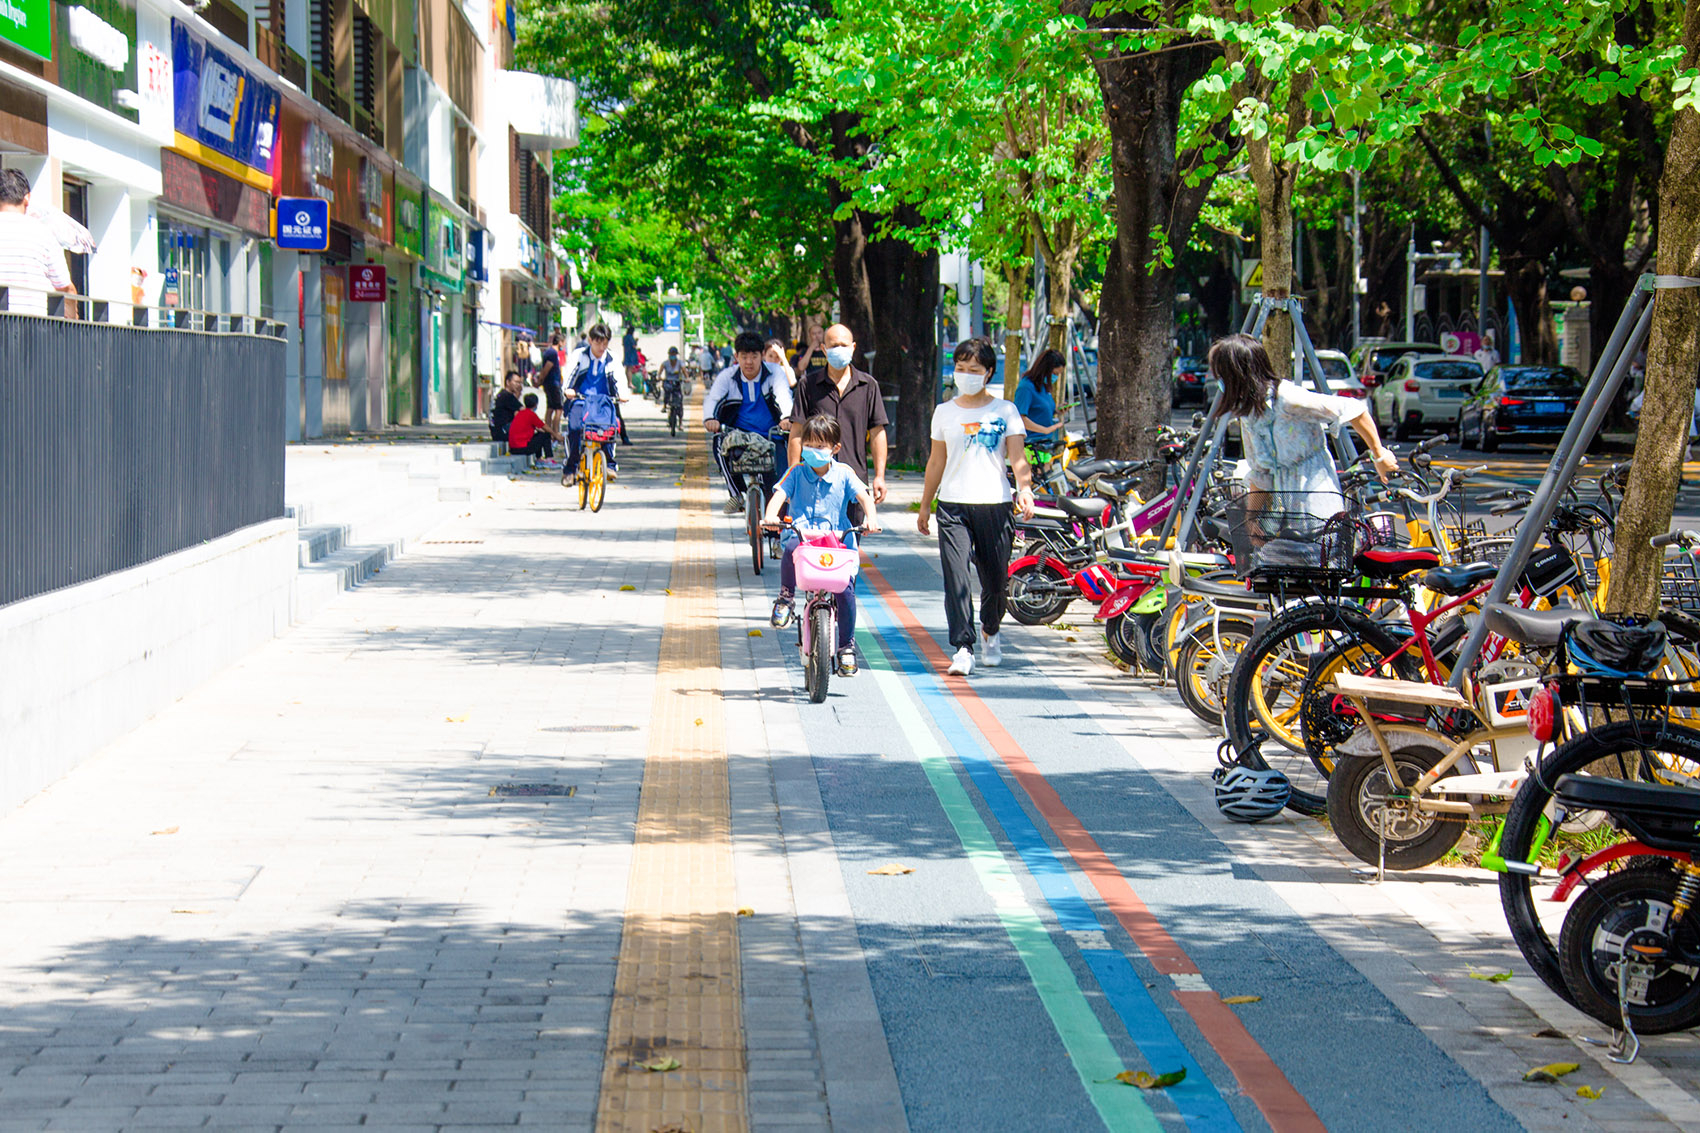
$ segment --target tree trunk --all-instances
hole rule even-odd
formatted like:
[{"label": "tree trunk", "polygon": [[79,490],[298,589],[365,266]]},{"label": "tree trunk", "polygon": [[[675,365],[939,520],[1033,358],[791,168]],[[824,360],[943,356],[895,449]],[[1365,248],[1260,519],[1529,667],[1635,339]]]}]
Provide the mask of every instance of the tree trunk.
[{"label": "tree trunk", "polygon": [[1021,367],[1021,338],[1020,331],[1025,301],[1025,272],[1018,269],[1006,269],[1004,277],[1007,286],[1006,299],[1003,396],[1006,400],[1012,400],[1019,382]]},{"label": "tree trunk", "polygon": [[[1189,185],[1178,173],[1176,142],[1185,90],[1208,68],[1214,50],[1206,44],[1180,44],[1160,52],[1123,54],[1096,62],[1109,134],[1116,229],[1108,257],[1100,307],[1096,451],[1107,457],[1148,458],[1155,455],[1153,427],[1167,422],[1172,394],[1171,347],[1174,337],[1175,258],[1185,246],[1212,179]],[[1095,15],[1092,0],[1065,0],[1064,10],[1084,17],[1090,26],[1127,27],[1130,16],[1122,10]],[[1160,466],[1146,478],[1152,488],[1161,478]]]},{"label": "tree trunk", "polygon": [[1069,309],[1072,301],[1075,266],[1080,250],[1078,246],[1068,245],[1059,248],[1053,243],[1054,259],[1047,262],[1049,286],[1048,309],[1050,320],[1047,337],[1047,348],[1068,355],[1067,338]]},{"label": "tree trunk", "polygon": [[[1663,552],[1648,546],[1649,539],[1668,530],[1681,473],[1700,358],[1700,288],[1663,289],[1655,294],[1647,353],[1645,396],[1630,478],[1618,519],[1608,610],[1617,613],[1653,614],[1657,609]],[[1675,113],[1661,178],[1657,273],[1700,278],[1700,112],[1688,107]],[[1700,56],[1700,0],[1687,0],[1683,30],[1684,68],[1693,67]]]},{"label": "tree trunk", "polygon": [[1528,365],[1556,364],[1558,360],[1558,348],[1547,294],[1547,263],[1543,260],[1512,252],[1502,256],[1506,286],[1517,317],[1521,350],[1520,363]]},{"label": "tree trunk", "polygon": [[[930,449],[930,419],[937,401],[936,330],[939,289],[939,262],[937,252],[921,252],[906,241],[887,239],[869,243],[864,254],[865,272],[872,298],[873,340],[875,344],[872,373],[885,393],[898,395],[891,459],[910,464],[924,463]],[[896,219],[901,224],[920,227],[920,217],[899,210]]]},{"label": "tree trunk", "polygon": [[[1263,277],[1262,294],[1271,300],[1282,301],[1290,297],[1293,277],[1293,255],[1292,170],[1274,159],[1269,135],[1248,140],[1246,150],[1250,174],[1255,186],[1259,205],[1260,235],[1259,247]],[[1270,310],[1262,338],[1277,376],[1288,379],[1294,374],[1293,355],[1295,335],[1290,316],[1284,311]]]}]

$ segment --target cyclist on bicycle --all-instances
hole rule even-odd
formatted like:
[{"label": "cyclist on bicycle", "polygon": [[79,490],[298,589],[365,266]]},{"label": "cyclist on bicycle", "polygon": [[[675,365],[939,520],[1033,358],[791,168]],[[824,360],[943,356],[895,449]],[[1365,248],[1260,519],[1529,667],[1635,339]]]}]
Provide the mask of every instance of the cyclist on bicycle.
[{"label": "cyclist on bicycle", "polygon": [[[746,485],[744,475],[731,466],[725,452],[727,438],[743,432],[766,439],[773,428],[792,414],[792,392],[783,371],[762,359],[766,343],[758,332],[742,331],[733,344],[736,363],[716,375],[704,401],[704,429],[713,436],[713,452],[725,478],[731,497],[723,511],[729,515],[741,513]],[[778,478],[779,453],[776,449],[776,467],[769,479]]]},{"label": "cyclist on bicycle", "polygon": [[[571,407],[568,414],[568,455],[562,476],[563,485],[572,486],[575,482],[583,439],[586,395],[598,395],[611,399],[617,404],[624,399],[622,384],[622,367],[609,351],[611,333],[606,324],[599,322],[589,329],[587,345],[574,351],[563,368],[566,380],[565,398]],[[605,445],[609,480],[617,479],[616,445],[611,442]]]},{"label": "cyclist on bicycle", "polygon": [[[789,503],[791,522],[782,535],[781,586],[772,610],[771,623],[780,629],[790,624],[795,615],[796,570],[792,554],[805,537],[821,535],[842,535],[846,546],[856,546],[849,509],[852,501],[862,504],[865,531],[876,534],[879,529],[872,492],[847,464],[834,459],[840,448],[841,430],[837,419],[821,413],[808,419],[803,426],[801,463],[791,467],[774,489],[763,520],[770,524],[779,522],[781,510]],[[856,671],[854,636],[856,609],[855,587],[851,585],[837,595],[837,648],[840,674],[850,676]]]}]

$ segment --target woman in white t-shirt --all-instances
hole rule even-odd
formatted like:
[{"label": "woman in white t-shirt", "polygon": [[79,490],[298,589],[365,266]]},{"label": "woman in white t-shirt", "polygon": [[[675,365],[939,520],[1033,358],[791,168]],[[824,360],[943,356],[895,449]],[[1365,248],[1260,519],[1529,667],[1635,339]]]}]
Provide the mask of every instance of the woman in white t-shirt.
[{"label": "woman in white t-shirt", "polygon": [[956,398],[935,407],[931,425],[932,441],[918,520],[920,533],[929,535],[932,505],[936,498],[949,639],[954,653],[947,672],[967,676],[973,667],[976,632],[969,583],[970,563],[978,573],[981,592],[979,639],[983,665],[1001,665],[999,637],[1014,530],[1011,490],[1005,472],[1005,460],[1013,467],[1018,487],[1012,501],[1024,518],[1031,519],[1034,506],[1029,469],[1024,453],[1025,428],[1020,414],[1011,402],[993,396],[985,387],[998,361],[994,346],[984,337],[963,340],[954,350]]}]

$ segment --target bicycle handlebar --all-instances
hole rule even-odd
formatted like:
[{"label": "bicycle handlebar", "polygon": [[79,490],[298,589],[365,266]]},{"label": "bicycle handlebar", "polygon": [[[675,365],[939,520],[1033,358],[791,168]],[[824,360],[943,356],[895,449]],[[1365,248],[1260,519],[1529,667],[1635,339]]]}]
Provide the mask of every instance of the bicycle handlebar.
[{"label": "bicycle handlebar", "polygon": [[1649,539],[1649,545],[1654,548],[1662,548],[1674,545],[1690,550],[1695,544],[1700,543],[1700,532],[1688,529],[1677,529],[1668,533],[1654,536]]}]

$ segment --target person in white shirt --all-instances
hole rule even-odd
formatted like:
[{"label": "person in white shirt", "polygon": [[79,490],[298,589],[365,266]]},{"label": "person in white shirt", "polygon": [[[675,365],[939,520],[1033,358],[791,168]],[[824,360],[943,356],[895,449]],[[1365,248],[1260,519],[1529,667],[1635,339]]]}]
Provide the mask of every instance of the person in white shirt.
[{"label": "person in white shirt", "polygon": [[[742,512],[747,479],[727,460],[727,437],[747,434],[770,440],[774,428],[792,416],[793,398],[783,370],[763,359],[764,341],[757,332],[747,331],[738,334],[735,345],[736,363],[715,375],[703,403],[704,429],[712,436],[713,453],[721,469],[731,495],[724,509],[726,515]],[[784,448],[775,450],[775,469],[766,479],[769,489],[784,471]]]},{"label": "person in white shirt", "polygon": [[[1000,628],[1005,608],[1007,578],[1014,535],[1013,510],[1030,520],[1035,506],[1024,449],[1025,431],[1021,416],[1011,402],[995,397],[985,388],[998,363],[996,350],[986,338],[968,338],[954,350],[956,398],[935,407],[931,427],[932,440],[917,525],[923,535],[929,534],[932,506],[936,499],[949,643],[955,651],[947,672],[967,676],[973,668],[975,635],[969,579],[970,563],[978,573],[981,593],[979,636],[982,663],[993,668],[1001,663]],[[1013,496],[1005,472],[1006,461],[1014,470],[1017,488]]]},{"label": "person in white shirt", "polygon": [[[67,272],[64,251],[45,224],[27,214],[30,201],[30,184],[21,171],[0,169],[0,286],[8,288],[8,309],[13,312],[47,315],[48,293],[55,291],[71,295],[78,294]],[[74,311],[67,306],[67,314],[74,315]]]}]

